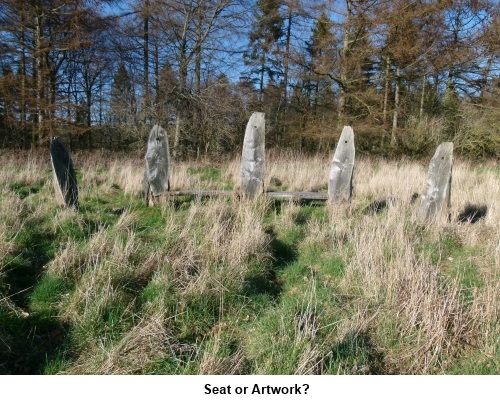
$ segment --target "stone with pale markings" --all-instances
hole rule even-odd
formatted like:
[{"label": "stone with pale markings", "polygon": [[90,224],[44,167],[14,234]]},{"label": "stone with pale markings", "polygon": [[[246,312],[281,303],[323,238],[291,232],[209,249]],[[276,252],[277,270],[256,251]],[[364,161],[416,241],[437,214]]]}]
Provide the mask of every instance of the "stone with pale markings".
[{"label": "stone with pale markings", "polygon": [[418,215],[421,220],[426,220],[442,216],[446,217],[450,208],[451,196],[452,169],[453,161],[453,142],[446,142],[439,145],[430,163],[428,174],[425,184]]},{"label": "stone with pale markings", "polygon": [[265,114],[261,112],[254,112],[248,122],[245,133],[243,146],[241,168],[241,188],[243,196],[252,198],[264,192],[264,175],[265,153]]},{"label": "stone with pale markings", "polygon": [[144,188],[146,204],[154,203],[159,196],[170,189],[169,178],[170,154],[167,133],[161,126],[155,125],[150,132],[147,147],[147,151],[145,157],[145,163]]},{"label": "stone with pale markings", "polygon": [[353,129],[349,126],[344,126],[334,155],[329,175],[328,188],[328,194],[329,200],[335,202],[350,201],[352,195],[353,183],[353,173],[355,156],[354,135]]},{"label": "stone with pale markings", "polygon": [[76,176],[72,160],[69,152],[59,137],[54,137],[50,143],[50,150],[51,160],[54,176],[54,185],[56,196],[60,203],[69,208],[74,208],[78,209],[78,190]]}]

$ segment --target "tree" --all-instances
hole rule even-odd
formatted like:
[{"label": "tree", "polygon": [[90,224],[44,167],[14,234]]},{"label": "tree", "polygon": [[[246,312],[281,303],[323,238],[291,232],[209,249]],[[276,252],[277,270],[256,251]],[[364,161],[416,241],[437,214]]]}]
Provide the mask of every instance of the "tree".
[{"label": "tree", "polygon": [[279,54],[277,46],[280,39],[283,35],[283,19],[279,11],[280,2],[276,0],[257,0],[257,8],[252,25],[252,30],[249,35],[249,48],[245,56],[245,64],[250,67],[249,77],[256,82],[258,90],[258,100],[262,105],[266,84],[266,76],[271,84],[275,84],[281,72],[280,61],[276,58]]},{"label": "tree", "polygon": [[306,80],[308,84],[309,105],[313,108],[313,111],[317,111],[318,106],[329,106],[331,109],[332,84],[331,75],[333,71],[334,64],[336,63],[335,58],[336,41],[332,30],[334,25],[325,12],[322,12],[312,29],[311,41],[307,42],[307,51],[309,56],[308,69]]},{"label": "tree", "polygon": [[115,125],[126,124],[133,124],[135,121],[135,115],[137,110],[135,94],[131,78],[124,64],[125,63],[120,63],[113,81],[111,92],[110,105],[110,122]]},{"label": "tree", "polygon": [[[382,120],[384,124],[387,120],[389,105],[389,94],[393,93],[393,102],[391,132],[391,145],[395,147],[397,140],[397,132],[403,111],[404,99],[404,88],[421,87],[425,91],[427,64],[435,60],[435,43],[439,35],[440,8],[438,2],[423,2],[419,3],[407,0],[394,0],[378,7],[376,11],[377,23],[384,28],[381,32],[379,64],[383,69],[383,84],[384,91]],[[420,84],[414,84],[420,78]]]},{"label": "tree", "polygon": [[[103,82],[107,81],[112,64],[111,56],[108,52],[112,45],[108,38],[112,32],[107,21],[95,12],[90,12],[82,17],[82,23],[86,28],[85,36],[86,40],[76,49],[72,53],[62,67],[67,87],[60,90],[61,95],[65,94],[67,98],[67,120],[70,124],[74,118],[72,112],[78,106],[82,116],[81,123],[88,127],[92,126],[92,112],[97,102],[101,103]],[[102,124],[103,115],[102,106],[99,106],[99,124]]]},{"label": "tree", "polygon": [[377,2],[362,0],[357,1],[351,0],[346,0],[346,17],[343,24],[342,43],[340,53],[338,81],[339,87],[338,114],[343,121],[349,121],[354,118],[358,119],[363,116],[372,115],[371,106],[374,100],[371,92],[366,90],[371,90],[371,77],[373,73],[373,56],[374,52],[372,34],[374,21],[372,15]]},{"label": "tree", "polygon": [[20,88],[20,112],[19,119],[22,127],[29,119],[34,125],[32,143],[41,142],[49,136],[54,135],[59,122],[65,121],[68,101],[68,75],[74,72],[66,65],[73,63],[72,59],[76,54],[89,40],[89,33],[96,28],[88,21],[94,21],[98,14],[92,10],[99,2],[92,0],[27,1],[5,0],[1,3],[2,11],[0,24],[2,37],[9,46],[9,58],[17,66]]},{"label": "tree", "polygon": [[[197,150],[199,128],[191,128],[190,123],[197,124],[196,114],[200,112],[199,102],[202,89],[202,68],[204,64],[207,69],[213,68],[216,59],[229,54],[230,48],[224,49],[224,38],[233,26],[235,19],[242,11],[238,1],[234,0],[165,0],[157,7],[154,22],[159,27],[158,32],[163,32],[164,36],[160,40],[159,45],[163,45],[167,51],[164,65],[170,65],[177,73],[178,84],[173,102],[176,111],[173,150],[174,157],[181,154],[181,149],[186,148],[190,145],[192,149]],[[183,148],[180,141],[184,143]]]},{"label": "tree", "polygon": [[443,29],[443,35],[439,44],[441,53],[441,66],[446,72],[446,90],[444,104],[452,103],[456,94],[467,95],[476,90],[475,85],[476,80],[481,80],[481,66],[485,62],[477,51],[481,49],[480,42],[483,36],[494,16],[490,14],[490,10],[494,10],[489,4],[493,2],[479,0],[449,0],[449,6],[444,10]]}]

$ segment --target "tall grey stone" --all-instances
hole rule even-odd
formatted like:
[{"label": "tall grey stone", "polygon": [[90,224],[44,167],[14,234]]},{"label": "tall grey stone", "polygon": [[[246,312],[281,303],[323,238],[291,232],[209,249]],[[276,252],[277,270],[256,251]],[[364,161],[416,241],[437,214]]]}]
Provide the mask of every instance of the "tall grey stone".
[{"label": "tall grey stone", "polygon": [[446,214],[450,207],[451,197],[452,167],[453,163],[453,142],[446,142],[439,145],[430,163],[428,174],[425,184],[418,215],[420,219],[425,220],[431,219],[438,216]]},{"label": "tall grey stone", "polygon": [[353,183],[353,173],[355,157],[354,134],[353,129],[349,126],[344,126],[338,143],[334,155],[329,175],[328,188],[328,196],[329,200],[335,202],[350,201],[352,195]]},{"label": "tall grey stone", "polygon": [[264,175],[265,153],[265,114],[261,112],[254,112],[248,122],[245,133],[243,146],[241,168],[241,189],[244,196],[252,198],[264,192]]},{"label": "tall grey stone", "polygon": [[149,135],[147,147],[147,151],[145,157],[145,164],[144,187],[146,204],[155,202],[156,198],[164,192],[168,191],[170,187],[169,180],[169,174],[170,156],[168,139],[166,131],[160,125],[154,125]]},{"label": "tall grey stone", "polygon": [[54,176],[54,185],[57,199],[67,207],[78,209],[78,190],[76,176],[72,160],[70,154],[59,137],[54,137],[50,143],[50,150],[51,160]]}]

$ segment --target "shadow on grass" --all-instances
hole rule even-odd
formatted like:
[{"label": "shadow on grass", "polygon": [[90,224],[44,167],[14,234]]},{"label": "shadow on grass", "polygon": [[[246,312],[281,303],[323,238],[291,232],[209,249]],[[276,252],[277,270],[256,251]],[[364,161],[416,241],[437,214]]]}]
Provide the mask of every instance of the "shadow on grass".
[{"label": "shadow on grass", "polygon": [[65,345],[67,334],[67,328],[54,318],[47,318],[43,315],[32,313],[26,318],[22,318],[5,313],[0,316],[0,320],[3,330],[2,334],[6,340],[1,344],[4,346],[0,352],[0,374],[42,374],[48,362],[56,358],[61,348]]},{"label": "shadow on grass", "polygon": [[270,244],[271,252],[273,259],[273,266],[272,266],[275,271],[278,271],[294,262],[298,259],[298,253],[296,247],[292,244],[287,243],[281,240],[274,237]]},{"label": "shadow on grass", "polygon": [[[283,206],[290,204],[290,200],[284,199],[272,198],[270,205],[270,210],[274,211],[278,215],[282,213]],[[297,200],[293,201],[294,204],[301,207],[310,207],[312,208],[325,207],[325,201],[321,201],[301,199],[302,200]]]},{"label": "shadow on grass", "polygon": [[31,229],[22,231],[15,240],[19,247],[14,258],[5,265],[5,284],[9,286],[8,290],[8,294],[13,302],[22,307],[27,307],[28,303],[28,297],[31,289],[38,280],[42,273],[44,265],[53,257],[54,251],[53,243],[54,236]]},{"label": "shadow on grass", "polygon": [[468,223],[472,224],[477,222],[486,216],[488,209],[487,205],[477,205],[468,203],[464,208],[459,214],[456,221],[463,223]]},{"label": "shadow on grass", "polygon": [[264,274],[260,274],[257,276],[251,276],[245,280],[245,284],[244,295],[254,295],[265,294],[270,296],[274,299],[277,299],[282,291],[282,286],[279,280],[278,275],[280,271],[292,263],[298,260],[298,253],[296,247],[291,243],[286,243],[285,241],[278,239],[276,234],[272,228],[265,231],[270,237],[270,252],[272,259],[271,265],[268,271]]},{"label": "shadow on grass", "polygon": [[9,310],[0,307],[0,324],[2,328],[2,350],[0,350],[0,374],[41,374],[47,362],[56,356],[56,352],[65,341],[67,332],[65,326],[55,317],[43,312],[31,311],[30,306],[30,296],[43,274],[43,267],[53,257],[55,249],[54,240],[55,236],[35,231],[31,228],[19,234],[16,241],[19,247],[16,256],[4,266],[5,277],[3,281],[7,287],[6,295],[15,306],[16,310]]},{"label": "shadow on grass", "polygon": [[365,331],[360,332],[351,332],[346,335],[343,340],[335,345],[332,350],[330,358],[325,366],[334,372],[339,371],[346,374],[395,374],[385,365],[384,356],[375,346],[371,339],[369,333]]}]

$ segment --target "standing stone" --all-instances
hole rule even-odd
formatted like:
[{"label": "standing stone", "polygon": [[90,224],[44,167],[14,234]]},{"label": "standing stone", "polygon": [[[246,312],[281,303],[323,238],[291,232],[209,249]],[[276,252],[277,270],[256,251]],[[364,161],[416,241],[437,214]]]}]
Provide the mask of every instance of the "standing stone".
[{"label": "standing stone", "polygon": [[329,175],[328,190],[328,197],[330,201],[338,202],[343,201],[350,201],[352,195],[353,183],[353,173],[355,156],[354,135],[353,129],[349,126],[344,126],[334,155]]},{"label": "standing stone", "polygon": [[168,138],[165,130],[160,125],[155,125],[150,132],[148,141],[147,150],[145,157],[145,168],[144,182],[145,200],[146,204],[154,203],[159,196],[170,189],[169,178],[169,174],[170,156]]},{"label": "standing stone", "polygon": [[254,112],[248,122],[245,133],[243,146],[241,168],[241,188],[244,196],[252,198],[264,192],[264,175],[265,153],[265,114],[261,112]]},{"label": "standing stone", "polygon": [[450,207],[453,155],[453,142],[446,142],[439,145],[430,163],[427,179],[425,184],[418,215],[420,219],[427,220],[439,215],[445,214]]},{"label": "standing stone", "polygon": [[72,160],[70,154],[59,137],[54,137],[50,143],[50,148],[51,160],[54,176],[54,185],[57,199],[67,207],[78,209],[78,190],[75,172]]}]

